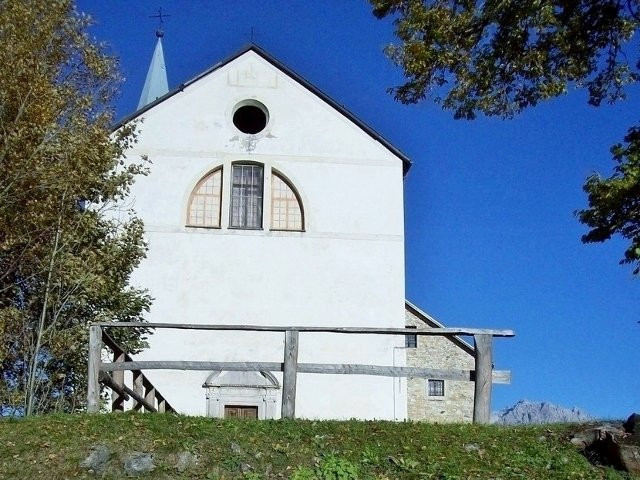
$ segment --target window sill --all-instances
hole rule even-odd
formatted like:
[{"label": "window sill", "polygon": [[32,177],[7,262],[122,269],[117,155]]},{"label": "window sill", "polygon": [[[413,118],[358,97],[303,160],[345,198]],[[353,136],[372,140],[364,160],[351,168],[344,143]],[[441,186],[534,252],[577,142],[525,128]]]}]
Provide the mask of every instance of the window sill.
[{"label": "window sill", "polygon": [[191,225],[187,224],[186,223],[185,228],[193,229],[197,229],[216,230],[221,230],[221,227],[219,226],[209,226]]},{"label": "window sill", "polygon": [[300,233],[304,233],[305,231],[304,229],[300,230],[284,229],[275,229],[271,228],[273,229],[269,229],[269,231],[276,232],[285,232]]},{"label": "window sill", "polygon": [[230,226],[229,225],[228,230],[243,230],[256,231],[260,231],[265,230],[261,227],[240,227]]}]

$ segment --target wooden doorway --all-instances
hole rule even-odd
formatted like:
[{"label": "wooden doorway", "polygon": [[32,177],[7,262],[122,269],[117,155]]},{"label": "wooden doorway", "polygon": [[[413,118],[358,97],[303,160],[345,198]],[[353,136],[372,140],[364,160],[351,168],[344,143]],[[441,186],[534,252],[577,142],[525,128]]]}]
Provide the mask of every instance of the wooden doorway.
[{"label": "wooden doorway", "polygon": [[258,406],[243,406],[225,405],[224,410],[224,418],[245,418],[258,419]]}]

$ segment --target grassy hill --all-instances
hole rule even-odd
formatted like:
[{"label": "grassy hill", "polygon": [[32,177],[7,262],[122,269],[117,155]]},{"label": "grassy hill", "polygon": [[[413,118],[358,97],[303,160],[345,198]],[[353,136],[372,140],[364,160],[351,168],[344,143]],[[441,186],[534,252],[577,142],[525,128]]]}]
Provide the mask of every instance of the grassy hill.
[{"label": "grassy hill", "polygon": [[[618,479],[631,478],[613,470],[591,466],[568,441],[570,426],[510,427],[468,425],[438,425],[373,421],[273,421],[223,420],[156,414],[123,413],[103,415],[56,415],[25,419],[0,419],[0,479],[124,478],[123,459],[133,451],[152,453],[156,469],[140,478],[177,479],[224,479],[241,478],[254,480],[271,478],[316,479],[370,479],[420,478],[444,480],[465,479]],[[97,474],[79,466],[95,444],[104,444],[113,453],[103,471]],[[176,466],[180,454],[185,452],[197,455],[198,461],[179,473]]]}]

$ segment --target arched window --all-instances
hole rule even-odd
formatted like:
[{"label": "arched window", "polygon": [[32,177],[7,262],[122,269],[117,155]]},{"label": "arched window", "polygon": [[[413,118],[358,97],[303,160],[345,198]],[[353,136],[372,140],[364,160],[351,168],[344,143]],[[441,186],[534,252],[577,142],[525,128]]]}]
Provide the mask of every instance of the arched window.
[{"label": "arched window", "polygon": [[200,180],[192,192],[189,202],[187,221],[187,226],[204,227],[220,227],[222,186],[222,167],[219,167]]},{"label": "arched window", "polygon": [[230,228],[249,229],[262,229],[263,201],[263,165],[259,164],[246,163],[234,163],[232,167],[230,223]]},{"label": "arched window", "polygon": [[292,185],[281,175],[277,171],[272,171],[271,200],[271,230],[304,231],[304,219],[302,203],[297,193]]}]

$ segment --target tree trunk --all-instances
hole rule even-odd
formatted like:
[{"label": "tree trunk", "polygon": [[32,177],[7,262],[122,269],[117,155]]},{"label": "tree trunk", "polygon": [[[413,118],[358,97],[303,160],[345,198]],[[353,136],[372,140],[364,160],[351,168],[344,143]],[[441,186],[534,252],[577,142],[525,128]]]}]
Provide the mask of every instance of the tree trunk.
[{"label": "tree trunk", "polygon": [[61,206],[53,247],[48,269],[43,302],[38,324],[36,335],[36,343],[30,363],[25,400],[25,416],[29,416],[33,414],[33,410],[35,395],[35,387],[38,363],[38,358],[42,344],[42,340],[47,314],[48,302],[53,271],[55,260],[59,245],[61,233],[62,212],[63,206]]}]

